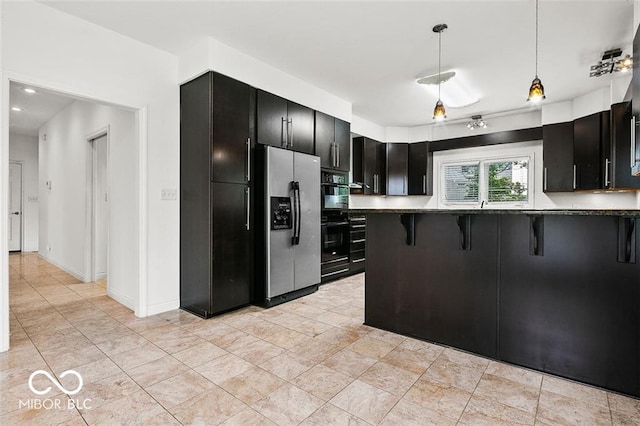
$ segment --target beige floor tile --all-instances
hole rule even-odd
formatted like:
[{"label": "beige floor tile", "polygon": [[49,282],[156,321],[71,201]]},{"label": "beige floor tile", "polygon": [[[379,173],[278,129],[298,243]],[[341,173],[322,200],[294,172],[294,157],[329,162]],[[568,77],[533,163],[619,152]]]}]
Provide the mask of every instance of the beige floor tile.
[{"label": "beige floor tile", "polygon": [[407,391],[416,381],[421,376],[385,362],[381,361],[373,365],[359,377],[359,380],[398,396],[402,397]]},{"label": "beige floor tile", "polygon": [[327,359],[322,364],[326,366],[346,374],[353,378],[357,378],[373,365],[375,364],[377,360],[355,352],[349,349],[343,349]]},{"label": "beige floor tile", "polygon": [[259,340],[244,347],[231,351],[236,355],[253,364],[258,365],[286,351],[282,348],[267,341]]},{"label": "beige floor tile", "polygon": [[403,400],[401,400],[393,407],[380,424],[385,426],[408,425],[422,426],[425,425],[455,425],[456,421],[422,406]]},{"label": "beige floor tile", "polygon": [[619,424],[624,423],[624,420],[628,420],[630,424],[640,424],[640,400],[612,393],[608,393],[608,397],[610,409],[614,418],[614,422]]},{"label": "beige floor tile", "polygon": [[[301,323],[308,321],[308,318],[296,314],[284,312],[280,312],[276,315],[271,317],[264,318],[268,321],[290,329],[295,329],[295,327]],[[273,310],[270,309],[264,312],[269,312]]]},{"label": "beige floor tile", "polygon": [[325,404],[300,424],[304,426],[315,426],[336,425],[359,426],[365,426],[370,424],[363,420],[331,404]]},{"label": "beige floor tile", "polygon": [[271,421],[251,408],[246,408],[235,415],[222,422],[221,425],[228,426],[276,426],[276,424]]},{"label": "beige floor tile", "polygon": [[166,355],[161,358],[128,370],[127,374],[137,383],[144,388],[146,388],[152,385],[187,371],[189,367],[169,355]]},{"label": "beige floor tile", "polygon": [[332,326],[337,327],[349,323],[352,318],[349,316],[329,311],[331,312],[325,312],[315,317],[315,320],[319,321]]},{"label": "beige floor tile", "polygon": [[4,426],[9,426],[14,425],[18,426],[31,425],[41,425],[45,426],[52,425],[76,425],[80,426],[86,424],[79,412],[77,410],[64,408],[61,401],[61,409],[42,409],[20,410],[10,412],[0,416],[0,424]]},{"label": "beige floor tile", "polygon": [[290,384],[286,384],[270,394],[266,397],[252,404],[252,408],[272,421],[279,425],[297,425],[323,405],[324,401],[297,387]]},{"label": "beige floor tile", "polygon": [[592,387],[567,380],[546,375],[543,379],[542,384],[542,390],[545,391],[554,393],[582,401],[588,404],[609,408],[609,404],[606,391]]},{"label": "beige floor tile", "polygon": [[210,380],[214,383],[219,385],[229,379],[245,372],[253,367],[253,365],[233,354],[227,354],[199,366],[194,369],[197,372]]},{"label": "beige floor tile", "polygon": [[204,340],[189,348],[172,354],[173,357],[192,368],[196,367],[228,353],[227,351],[207,341]]},{"label": "beige floor tile", "polygon": [[286,328],[268,321],[263,320],[256,318],[252,315],[253,321],[247,325],[242,327],[242,331],[243,331],[260,339],[266,340],[268,337],[286,330]]},{"label": "beige floor tile", "polygon": [[396,346],[402,344],[407,338],[407,337],[394,333],[379,329],[372,329],[367,334],[368,336]]},{"label": "beige floor tile", "polygon": [[[77,367],[73,367],[73,370],[80,374],[85,385],[96,382],[108,377],[118,374],[122,374],[122,370],[110,359],[106,357],[100,359]],[[77,378],[71,374],[61,378],[58,373],[58,380],[66,389],[74,389],[77,385]]]},{"label": "beige floor tile", "polygon": [[282,330],[264,337],[264,341],[265,340],[282,348],[286,349],[290,349],[299,345],[311,339],[311,337],[297,331],[282,327]]},{"label": "beige floor tile", "polygon": [[124,336],[119,336],[112,340],[103,342],[96,345],[99,349],[109,356],[115,355],[126,351],[139,348],[144,345],[150,342],[138,334],[128,334]]},{"label": "beige floor tile", "polygon": [[230,395],[219,387],[215,386],[202,394],[170,409],[171,414],[184,425],[208,425],[214,422],[221,423],[237,414],[247,408],[246,404]]},{"label": "beige floor tile", "polygon": [[440,357],[451,362],[453,362],[466,367],[483,370],[487,368],[489,364],[489,360],[485,358],[458,350],[451,348],[446,348],[442,353]]},{"label": "beige floor tile", "polygon": [[323,365],[316,365],[292,381],[292,383],[304,390],[325,401],[328,401],[341,391],[354,380],[347,375]]},{"label": "beige floor tile", "polygon": [[317,363],[319,363],[330,357],[339,351],[341,347],[329,344],[325,341],[319,340],[314,338],[299,345],[289,350],[292,352],[302,356]]},{"label": "beige floor tile", "polygon": [[241,400],[249,405],[259,400],[273,392],[287,383],[280,378],[258,367],[255,367],[243,373],[231,378],[219,385],[233,396]]},{"label": "beige floor tile", "polygon": [[383,358],[385,356],[398,346],[397,344],[384,342],[378,339],[373,338],[369,336],[364,336],[356,341],[347,348],[351,350],[367,357],[377,359]]},{"label": "beige floor tile", "polygon": [[315,365],[313,362],[299,355],[289,352],[285,352],[262,363],[258,366],[285,380],[290,381],[301,374],[308,370]]},{"label": "beige floor tile", "polygon": [[540,391],[538,387],[524,385],[511,380],[485,373],[475,389],[474,396],[478,395],[509,406],[535,415],[537,408]]},{"label": "beige floor tile", "polygon": [[309,319],[305,321],[289,327],[295,330],[308,336],[313,337],[317,336],[333,328],[332,326],[315,320],[316,319]]},{"label": "beige floor tile", "polygon": [[432,359],[419,352],[413,351],[400,346],[398,346],[384,357],[382,361],[419,375],[423,374],[437,357]]},{"label": "beige floor tile", "polygon": [[142,346],[110,356],[110,358],[124,370],[128,371],[147,363],[161,358],[167,355],[167,353],[151,343],[149,343]]},{"label": "beige floor tile", "polygon": [[611,415],[609,409],[597,404],[580,399],[575,399],[556,393],[544,390],[544,381],[547,377],[543,378],[543,389],[540,396],[536,420],[545,424],[558,425],[556,424],[577,425],[606,425],[611,424]]},{"label": "beige floor tile", "polygon": [[331,399],[330,403],[364,420],[374,424],[378,424],[398,401],[399,397],[384,391],[360,381],[356,380]]},{"label": "beige floor tile", "polygon": [[[91,399],[91,409],[95,409],[138,391],[143,390],[130,377],[123,373],[119,373],[94,382],[86,383],[79,394],[81,399]],[[83,413],[90,410],[79,409]]]},{"label": "beige floor tile", "polygon": [[116,399],[97,407],[83,411],[83,416],[88,424],[145,424],[151,424],[154,418],[158,419],[157,415],[166,419],[166,411],[150,396],[141,389],[124,397]]},{"label": "beige floor tile", "polygon": [[190,370],[157,383],[144,389],[158,402],[167,409],[169,409],[203,393],[215,386],[212,382],[205,378],[201,375],[192,370]]},{"label": "beige floor tile", "polygon": [[471,397],[471,393],[453,386],[435,381],[432,381],[422,377],[410,388],[403,398],[408,401],[422,406],[454,420],[458,419],[467,405]]},{"label": "beige floor tile", "polygon": [[525,385],[529,387],[540,388],[542,381],[543,374],[534,371],[519,367],[512,366],[504,363],[494,361],[490,361],[489,365],[484,373],[504,378]]},{"label": "beige floor tile", "polygon": [[241,349],[247,346],[261,340],[256,337],[242,331],[231,328],[232,331],[224,335],[219,336],[215,336],[209,339],[210,342],[230,352]]},{"label": "beige floor tile", "polygon": [[484,368],[478,369],[461,365],[451,361],[446,357],[441,356],[434,362],[424,374],[423,377],[429,380],[436,381],[445,384],[455,386],[468,392],[473,392],[481,378],[484,372]]},{"label": "beige floor tile", "polygon": [[535,414],[525,412],[509,406],[499,403],[494,400],[477,395],[473,395],[460,419],[459,424],[468,425],[485,425],[489,426],[498,425],[534,425]]},{"label": "beige floor tile", "polygon": [[144,426],[180,426],[182,425],[173,415],[166,411],[163,412],[144,420]]}]

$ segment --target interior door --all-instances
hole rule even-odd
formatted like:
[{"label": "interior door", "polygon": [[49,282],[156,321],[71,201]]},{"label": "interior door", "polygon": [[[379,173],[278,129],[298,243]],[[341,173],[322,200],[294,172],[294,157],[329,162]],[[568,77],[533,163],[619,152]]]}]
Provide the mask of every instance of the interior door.
[{"label": "interior door", "polygon": [[10,165],[10,175],[9,179],[10,183],[9,202],[9,232],[8,239],[9,251],[21,251],[22,229],[22,164],[11,162]]},{"label": "interior door", "polygon": [[108,190],[108,143],[107,136],[105,135],[98,138],[93,141],[93,147],[95,154],[95,165],[94,205],[94,242],[95,246],[94,269],[94,280],[106,278],[108,266],[108,213],[109,209]]}]

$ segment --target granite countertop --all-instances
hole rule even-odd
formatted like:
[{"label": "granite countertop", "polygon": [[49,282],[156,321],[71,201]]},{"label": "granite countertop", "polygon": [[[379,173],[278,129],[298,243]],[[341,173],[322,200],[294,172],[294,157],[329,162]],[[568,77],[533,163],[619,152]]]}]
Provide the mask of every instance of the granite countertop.
[{"label": "granite countertop", "polygon": [[590,210],[558,209],[545,210],[525,209],[521,210],[513,209],[349,209],[349,213],[362,214],[446,214],[459,215],[482,214],[501,214],[546,215],[559,215],[596,216],[613,216],[640,217],[640,209],[633,210],[629,209],[622,210],[618,209],[594,209]]}]

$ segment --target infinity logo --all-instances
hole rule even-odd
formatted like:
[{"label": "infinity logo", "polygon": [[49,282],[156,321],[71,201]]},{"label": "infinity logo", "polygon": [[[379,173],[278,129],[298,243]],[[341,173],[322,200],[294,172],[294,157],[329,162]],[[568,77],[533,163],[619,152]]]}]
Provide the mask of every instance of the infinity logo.
[{"label": "infinity logo", "polygon": [[80,391],[83,386],[83,380],[81,375],[77,372],[73,370],[68,370],[60,374],[61,379],[62,378],[70,374],[74,375],[78,378],[79,384],[77,388],[70,391],[65,388],[52,376],[46,371],[42,370],[36,370],[30,375],[28,383],[29,387],[31,391],[38,395],[44,395],[51,391],[52,387],[51,386],[47,387],[44,391],[40,391],[34,388],[33,384],[33,380],[35,376],[39,375],[43,375],[47,377],[58,389],[68,395],[74,395]]}]

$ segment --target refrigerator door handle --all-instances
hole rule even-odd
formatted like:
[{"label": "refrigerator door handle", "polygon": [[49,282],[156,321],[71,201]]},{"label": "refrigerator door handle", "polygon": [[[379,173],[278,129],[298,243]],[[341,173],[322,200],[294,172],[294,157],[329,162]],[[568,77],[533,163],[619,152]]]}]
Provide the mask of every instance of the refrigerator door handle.
[{"label": "refrigerator door handle", "polygon": [[299,245],[300,243],[301,226],[302,220],[301,204],[300,187],[299,182],[296,182],[295,186],[296,198],[296,207],[298,219],[297,224],[297,230],[295,238],[295,245]]},{"label": "refrigerator door handle", "polygon": [[300,220],[298,206],[299,203],[298,198],[298,187],[299,183],[295,181],[291,181],[291,186],[293,193],[293,201],[292,205],[293,215],[293,234],[291,240],[292,245],[297,245],[297,239],[299,223]]}]

